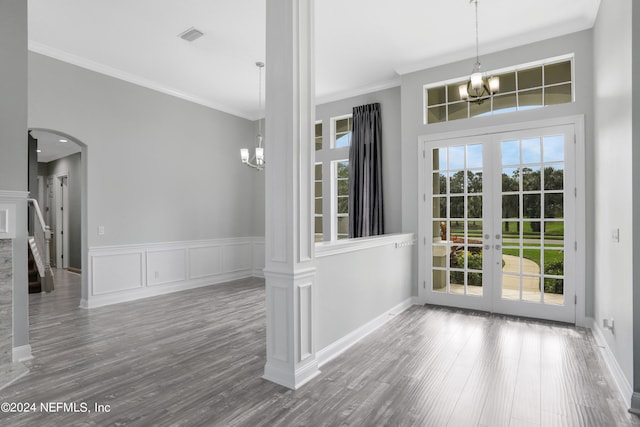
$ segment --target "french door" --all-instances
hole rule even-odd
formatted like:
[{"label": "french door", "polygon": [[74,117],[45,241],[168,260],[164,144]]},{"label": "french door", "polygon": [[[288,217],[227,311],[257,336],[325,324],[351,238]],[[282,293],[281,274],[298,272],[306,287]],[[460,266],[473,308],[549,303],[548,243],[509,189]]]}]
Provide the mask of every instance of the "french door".
[{"label": "french door", "polygon": [[423,228],[425,232],[422,265],[423,284],[420,295],[429,303],[575,323],[575,221],[576,207],[574,126],[567,125],[425,142]]}]

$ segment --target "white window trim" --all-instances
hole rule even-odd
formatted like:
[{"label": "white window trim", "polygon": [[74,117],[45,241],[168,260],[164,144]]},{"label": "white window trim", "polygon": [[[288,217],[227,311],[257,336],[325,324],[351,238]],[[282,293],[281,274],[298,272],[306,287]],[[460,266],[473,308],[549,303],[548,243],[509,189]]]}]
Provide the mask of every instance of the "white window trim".
[{"label": "white window trim", "polygon": [[[331,241],[338,241],[338,217],[348,217],[350,214],[342,214],[338,213],[338,164],[345,161],[349,161],[348,157],[344,159],[332,160],[330,170],[331,168],[331,195],[332,199],[331,204],[331,219],[332,223],[331,234]],[[345,240],[344,238],[339,240]]]},{"label": "white window trim", "polygon": [[[331,117],[330,122],[330,150],[337,150],[349,150],[349,147],[336,148],[336,140],[335,136],[336,132],[336,122],[340,120],[351,118],[354,116],[351,113],[339,116]],[[348,153],[347,156],[348,158]]]},{"label": "white window trim", "polygon": [[[336,121],[354,117],[351,113],[348,114],[340,115],[329,118],[329,134],[326,133],[326,128],[323,127],[323,149],[315,151],[315,157],[314,164],[322,164],[323,216],[323,242],[337,241],[338,230],[337,195],[337,162],[349,161],[349,153],[350,147],[335,148]],[[315,123],[323,123],[321,119]],[[314,209],[314,220],[316,218]],[[320,243],[316,241],[316,245]]]}]

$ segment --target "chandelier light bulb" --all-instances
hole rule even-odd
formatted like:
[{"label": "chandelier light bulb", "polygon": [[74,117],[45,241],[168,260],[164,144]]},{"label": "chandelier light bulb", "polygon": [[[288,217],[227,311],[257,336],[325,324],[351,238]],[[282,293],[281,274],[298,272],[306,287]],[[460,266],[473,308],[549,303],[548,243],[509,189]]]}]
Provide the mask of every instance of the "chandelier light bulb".
[{"label": "chandelier light bulb", "polygon": [[240,153],[241,155],[241,159],[242,163],[248,163],[249,159],[249,150],[246,148],[241,148]]},{"label": "chandelier light bulb", "polygon": [[471,85],[474,90],[478,91],[482,88],[483,84],[482,74],[480,72],[476,72],[471,75],[470,79],[471,81]]}]

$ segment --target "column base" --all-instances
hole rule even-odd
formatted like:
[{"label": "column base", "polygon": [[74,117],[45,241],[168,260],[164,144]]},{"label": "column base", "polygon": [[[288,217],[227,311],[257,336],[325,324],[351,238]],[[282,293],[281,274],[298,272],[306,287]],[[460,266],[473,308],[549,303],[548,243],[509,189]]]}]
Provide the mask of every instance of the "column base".
[{"label": "column base", "polygon": [[262,378],[275,383],[294,390],[298,389],[313,379],[321,373],[319,369],[317,361],[313,360],[313,361],[292,371],[286,367],[276,366],[278,364],[266,362],[264,374]]}]

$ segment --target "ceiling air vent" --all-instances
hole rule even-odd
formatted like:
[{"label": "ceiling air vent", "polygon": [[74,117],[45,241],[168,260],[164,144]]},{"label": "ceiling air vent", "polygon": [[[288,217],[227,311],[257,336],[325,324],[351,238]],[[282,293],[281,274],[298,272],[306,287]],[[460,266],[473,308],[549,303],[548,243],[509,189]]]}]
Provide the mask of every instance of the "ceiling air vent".
[{"label": "ceiling air vent", "polygon": [[204,34],[203,32],[193,27],[191,27],[178,35],[178,37],[179,37],[187,41],[191,42],[203,36]]}]

